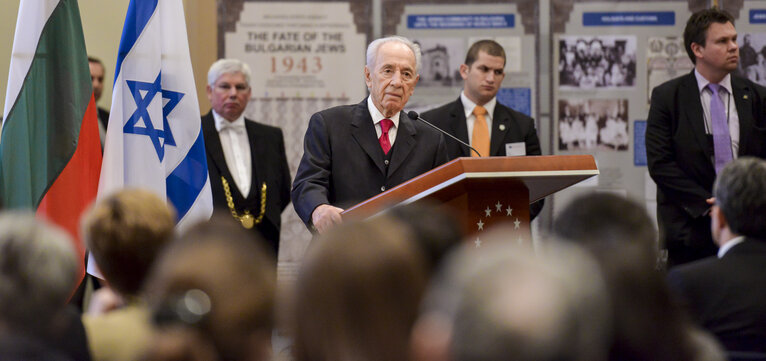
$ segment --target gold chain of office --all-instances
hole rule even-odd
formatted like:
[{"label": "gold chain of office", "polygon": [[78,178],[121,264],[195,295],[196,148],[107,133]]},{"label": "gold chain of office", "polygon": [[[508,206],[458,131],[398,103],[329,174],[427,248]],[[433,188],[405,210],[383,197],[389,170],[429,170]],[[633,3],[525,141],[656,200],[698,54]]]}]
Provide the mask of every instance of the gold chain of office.
[{"label": "gold chain of office", "polygon": [[261,223],[265,213],[266,205],[267,186],[265,182],[262,182],[260,202],[260,211],[257,217],[252,216],[249,210],[245,210],[241,217],[235,209],[229,185],[225,178],[221,176],[222,183],[228,207],[234,219],[240,222],[244,228],[249,229],[253,228],[253,226]]}]

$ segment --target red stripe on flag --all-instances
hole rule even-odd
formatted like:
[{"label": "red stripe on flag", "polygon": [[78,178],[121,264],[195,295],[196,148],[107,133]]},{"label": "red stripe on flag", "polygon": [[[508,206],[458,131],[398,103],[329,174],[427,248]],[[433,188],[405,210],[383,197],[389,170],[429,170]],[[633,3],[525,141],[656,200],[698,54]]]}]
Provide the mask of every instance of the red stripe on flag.
[{"label": "red stripe on flag", "polygon": [[37,214],[46,218],[68,231],[73,238],[80,262],[80,277],[84,276],[84,245],[79,230],[80,217],[90,204],[96,199],[102,159],[96,107],[92,94],[82,122],[77,142],[77,147],[72,157],[43,198],[37,210]]}]

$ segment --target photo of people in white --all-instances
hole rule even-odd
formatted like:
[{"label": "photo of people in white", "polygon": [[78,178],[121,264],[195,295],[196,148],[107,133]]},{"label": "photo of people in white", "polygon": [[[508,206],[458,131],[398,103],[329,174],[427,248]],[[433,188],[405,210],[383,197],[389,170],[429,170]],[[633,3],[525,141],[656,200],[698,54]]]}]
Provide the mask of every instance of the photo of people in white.
[{"label": "photo of people in white", "polygon": [[627,151],[629,143],[629,137],[627,116],[628,112],[628,99],[592,99],[588,100],[576,99],[563,100],[558,101],[559,119],[559,150],[571,151],[576,150],[604,150]]},{"label": "photo of people in white", "polygon": [[566,36],[559,39],[559,89],[580,89],[632,87],[635,83],[636,73],[636,38],[632,36]]}]

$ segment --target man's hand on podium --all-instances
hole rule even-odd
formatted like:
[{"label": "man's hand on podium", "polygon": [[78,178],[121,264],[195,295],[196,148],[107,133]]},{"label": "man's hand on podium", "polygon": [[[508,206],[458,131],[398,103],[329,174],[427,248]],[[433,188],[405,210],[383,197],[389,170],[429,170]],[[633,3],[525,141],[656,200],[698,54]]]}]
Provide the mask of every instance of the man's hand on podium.
[{"label": "man's hand on podium", "polygon": [[334,225],[342,222],[341,212],[343,212],[343,209],[326,204],[322,204],[315,208],[315,209],[312,213],[312,223],[317,232],[321,234],[327,231]]}]

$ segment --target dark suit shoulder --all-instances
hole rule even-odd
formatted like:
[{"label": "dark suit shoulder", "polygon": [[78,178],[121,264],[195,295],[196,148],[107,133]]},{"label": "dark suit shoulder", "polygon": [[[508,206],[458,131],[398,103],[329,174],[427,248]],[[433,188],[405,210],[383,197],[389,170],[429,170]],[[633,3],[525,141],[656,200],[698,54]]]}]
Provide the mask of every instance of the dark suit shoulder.
[{"label": "dark suit shoulder", "polygon": [[496,104],[494,113],[495,117],[502,116],[500,115],[505,115],[509,116],[517,121],[521,123],[528,124],[533,124],[534,120],[533,118],[504,105],[498,102]]},{"label": "dark suit shoulder", "polygon": [[652,94],[656,93],[664,96],[671,93],[675,93],[680,86],[685,83],[691,83],[696,84],[696,78],[693,72],[683,75],[667,81],[655,87]]},{"label": "dark suit shoulder", "polygon": [[366,99],[363,103],[355,104],[340,105],[325,109],[315,113],[312,117],[313,118],[318,115],[326,119],[334,119],[337,117],[346,117],[359,107],[364,106],[366,109]]},{"label": "dark suit shoulder", "polygon": [[245,117],[245,121],[249,122],[251,125],[255,126],[256,131],[261,132],[264,134],[270,134],[274,136],[282,136],[282,130],[280,127],[269,125],[262,123],[246,118]]}]

